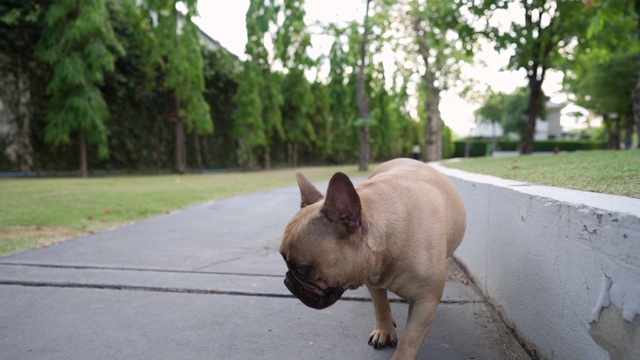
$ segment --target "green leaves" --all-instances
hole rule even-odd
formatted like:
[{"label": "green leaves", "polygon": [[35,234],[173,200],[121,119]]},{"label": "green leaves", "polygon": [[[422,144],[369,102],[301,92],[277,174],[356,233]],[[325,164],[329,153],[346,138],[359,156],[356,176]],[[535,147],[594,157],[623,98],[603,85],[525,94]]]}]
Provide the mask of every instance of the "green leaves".
[{"label": "green leaves", "polygon": [[307,49],[311,46],[311,39],[304,21],[305,14],[304,5],[304,0],[284,0],[283,8],[284,16],[283,22],[279,24],[275,39],[276,49],[276,57],[282,62],[284,67],[288,69],[294,69],[292,68],[303,69],[313,64],[307,53]]},{"label": "green leaves", "polygon": [[[165,89],[172,91],[176,99],[178,115],[185,120],[188,131],[200,134],[212,133],[213,129],[213,123],[209,106],[204,98],[204,84],[203,61],[197,26],[190,19],[197,14],[197,0],[182,1],[178,0],[149,0],[142,3],[143,8],[152,19],[152,27],[157,44],[150,55],[163,65],[163,71],[165,75],[163,83]],[[176,9],[179,3],[187,10],[183,14]]]},{"label": "green leaves", "polygon": [[627,114],[632,112],[632,94],[636,85],[637,75],[637,65],[640,60],[640,52],[630,53],[612,54],[608,60],[591,65],[588,72],[575,82],[575,92],[581,96],[580,102],[585,105],[601,114],[613,113],[622,114]]},{"label": "green leaves", "polygon": [[20,9],[16,8],[10,8],[0,16],[0,22],[2,22],[8,25],[15,25],[20,19],[22,15]]},{"label": "green leaves", "polygon": [[527,120],[527,115],[529,104],[530,93],[528,88],[518,88],[514,93],[504,96],[504,107],[502,111],[501,123],[505,134],[511,132],[516,133],[522,136],[524,133]]},{"label": "green leaves", "polygon": [[315,131],[308,120],[308,116],[311,109],[313,99],[309,82],[302,71],[294,68],[289,71],[284,77],[281,86],[282,93],[284,100],[282,107],[282,113],[286,139],[290,142],[300,144],[308,144],[315,140]]},{"label": "green leaves", "polygon": [[568,71],[565,77],[565,85],[576,97],[578,103],[601,115],[616,113],[621,118],[632,112],[633,94],[638,78],[638,66],[640,59],[640,40],[638,33],[637,13],[631,4],[616,1],[602,0],[593,3],[590,10],[593,15],[589,20],[589,26],[586,32],[586,39],[578,43],[575,50],[575,55],[565,60],[565,67]]},{"label": "green leaves", "polygon": [[[544,75],[543,69],[557,68],[560,64],[558,54],[569,46],[573,40],[584,36],[588,20],[588,10],[581,1],[523,0],[516,2],[498,0],[484,2],[480,5],[471,6],[470,10],[475,14],[484,18],[488,25],[484,32],[485,36],[495,41],[495,48],[499,51],[510,49],[515,51],[509,63],[509,69],[525,69],[529,75],[541,80]],[[499,15],[510,9],[517,10],[517,14],[522,14],[520,18],[512,19],[509,23],[497,25]]]},{"label": "green leaves", "polygon": [[111,21],[104,1],[92,0],[75,1],[59,0],[53,2],[45,17],[45,27],[41,38],[36,48],[36,56],[51,66],[53,75],[47,87],[47,92],[50,96],[47,116],[49,120],[45,130],[45,139],[55,145],[68,143],[72,132],[82,129],[86,130],[89,141],[99,146],[99,156],[104,157],[108,156],[107,141],[108,132],[105,122],[109,114],[108,109],[99,87],[102,83],[105,73],[113,70],[116,57],[123,54],[123,49],[117,42],[111,25]]},{"label": "green leaves", "polygon": [[497,93],[490,90],[485,96],[484,103],[476,112],[480,116],[483,121],[487,121],[493,123],[499,123],[503,116],[505,104],[505,94],[501,93]]},{"label": "green leaves", "polygon": [[236,117],[234,124],[234,137],[238,140],[241,165],[245,167],[252,165],[256,160],[258,151],[261,151],[265,161],[265,166],[269,166],[270,149],[275,133],[283,139],[285,135],[282,120],[281,107],[283,100],[278,76],[271,71],[270,55],[265,45],[265,38],[269,32],[271,25],[275,23],[280,7],[273,1],[251,0],[246,16],[246,24],[248,40],[245,49],[248,60],[244,64],[244,68],[238,91],[233,100],[237,106]]},{"label": "green leaves", "polygon": [[244,69],[239,79],[239,88],[234,98],[237,108],[235,115],[235,120],[233,130],[233,136],[240,142],[239,155],[242,166],[249,166],[255,159],[255,150],[260,147],[267,145],[267,139],[265,136],[265,127],[262,117],[262,104],[260,94],[260,90],[262,86],[262,80],[259,67],[255,64],[248,61],[244,63]]},{"label": "green leaves", "polygon": [[357,118],[354,123],[354,126],[360,128],[364,127],[367,128],[371,127],[377,124],[378,121],[376,119],[380,117],[380,109],[374,109],[371,113],[369,118]]},{"label": "green leaves", "polygon": [[[530,92],[529,88],[525,87],[519,87],[512,94],[497,93],[490,90],[485,96],[484,103],[476,112],[481,118],[482,122],[498,123],[502,126],[505,134],[510,133],[523,134],[528,116]],[[540,117],[544,119],[546,110],[544,104],[546,99],[543,98],[537,113],[541,114]]]}]

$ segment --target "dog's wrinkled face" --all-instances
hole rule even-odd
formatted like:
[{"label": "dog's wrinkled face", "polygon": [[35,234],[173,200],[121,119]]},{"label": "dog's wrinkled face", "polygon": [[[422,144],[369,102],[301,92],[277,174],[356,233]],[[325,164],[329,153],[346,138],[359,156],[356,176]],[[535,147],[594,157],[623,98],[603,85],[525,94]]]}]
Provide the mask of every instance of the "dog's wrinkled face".
[{"label": "dog's wrinkled face", "polygon": [[303,208],[289,224],[286,229],[281,249],[281,253],[289,270],[286,274],[284,282],[289,291],[306,305],[313,308],[320,309],[326,308],[336,302],[344,291],[339,282],[329,280],[339,278],[339,274],[335,273],[322,264],[333,263],[339,264],[343,261],[338,256],[336,240],[324,229],[328,222],[320,212],[319,206],[312,206],[307,208]]},{"label": "dog's wrinkled face", "polygon": [[[326,200],[301,174],[297,174],[302,196],[302,208],[287,225],[280,250],[288,268],[284,282],[289,291],[306,305],[313,308],[322,309],[334,304],[342,295],[346,289],[359,287],[362,283],[358,276],[354,277],[354,273],[358,273],[359,242],[353,240],[359,233],[359,225],[345,230],[352,221],[353,215],[331,209],[331,183]],[[359,223],[359,202],[358,200],[357,214]],[[350,181],[344,176],[352,187]]]}]

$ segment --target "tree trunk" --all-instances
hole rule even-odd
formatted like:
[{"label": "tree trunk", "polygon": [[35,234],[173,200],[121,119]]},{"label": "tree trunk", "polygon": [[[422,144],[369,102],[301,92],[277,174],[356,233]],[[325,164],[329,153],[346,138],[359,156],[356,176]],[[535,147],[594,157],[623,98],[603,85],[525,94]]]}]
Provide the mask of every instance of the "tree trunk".
[{"label": "tree trunk", "polygon": [[289,144],[290,154],[290,158],[291,165],[294,169],[295,168],[298,166],[298,148],[296,143],[291,143]]},{"label": "tree trunk", "polygon": [[634,130],[634,117],[632,113],[630,113],[625,115],[625,140],[624,138],[625,149],[628,150],[632,148],[632,137]]},{"label": "tree trunk", "polygon": [[186,141],[185,126],[184,121],[181,117],[176,120],[176,125],[175,129],[176,133],[176,171],[181,174],[186,172],[187,167],[186,160]]},{"label": "tree trunk", "polygon": [[427,91],[427,95],[425,107],[427,113],[425,127],[425,154],[424,159],[427,161],[437,161],[442,159],[442,127],[440,119],[439,106],[439,99],[440,91],[435,84],[435,75],[427,68],[423,77]]},{"label": "tree trunk", "polygon": [[84,127],[81,126],[79,130],[79,134],[80,156],[80,172],[82,177],[84,178],[88,177],[87,151],[86,142],[86,133]]},{"label": "tree trunk", "polygon": [[268,146],[264,148],[263,165],[263,169],[266,170],[270,170],[271,168],[270,153],[271,151],[269,146]]},{"label": "tree trunk", "polygon": [[614,125],[609,131],[608,149],[613,150],[619,150],[620,148],[620,133],[618,129]]},{"label": "tree trunk", "polygon": [[434,65],[429,60],[431,56],[431,48],[424,38],[425,30],[422,26],[423,19],[419,17],[414,19],[413,26],[417,42],[419,55],[423,60],[425,70],[422,77],[426,92],[425,110],[427,112],[424,131],[425,138],[425,142],[423,158],[426,161],[436,161],[442,159],[442,125],[440,120],[439,103],[440,89],[435,85],[436,77],[434,69],[430,68]]},{"label": "tree trunk", "polygon": [[468,158],[470,155],[470,150],[472,142],[472,139],[471,134],[467,139],[465,145],[464,158]]},{"label": "tree trunk", "polygon": [[30,88],[28,67],[20,56],[10,57],[0,53],[0,69],[7,69],[0,77],[0,101],[3,118],[0,122],[0,141],[6,146],[1,150],[8,159],[21,171],[29,171],[33,163],[34,150],[31,144],[30,107]]},{"label": "tree trunk", "polygon": [[[368,40],[368,35],[369,29],[368,25],[369,7],[371,0],[367,0],[366,5],[363,34],[360,51],[360,59],[357,88],[357,98],[360,115],[362,119],[368,120],[370,115],[369,105],[365,95],[364,73],[366,56],[366,48]],[[367,171],[370,158],[369,139],[369,134],[368,123],[363,123],[360,132],[360,144],[358,164],[359,171]]]},{"label": "tree trunk", "polygon": [[605,124],[605,128],[607,132],[608,137],[607,144],[607,148],[611,150],[620,150],[620,117],[612,118],[604,114],[603,119]]},{"label": "tree trunk", "polygon": [[543,92],[541,88],[542,84],[542,80],[534,79],[535,75],[532,75],[529,80],[530,98],[529,100],[527,121],[525,125],[525,130],[520,142],[520,154],[532,154],[534,147],[534,139],[536,131],[536,122],[540,112],[541,102],[543,99]]},{"label": "tree trunk", "polygon": [[194,132],[194,142],[197,165],[200,171],[204,170],[201,148],[200,143],[200,138],[198,134]]},{"label": "tree trunk", "polygon": [[161,169],[162,165],[162,157],[161,138],[161,134],[160,130],[161,122],[162,121],[160,117],[156,117],[154,125],[154,157],[156,161],[156,165],[157,169]]},{"label": "tree trunk", "polygon": [[492,140],[491,138],[492,144],[492,151],[491,155],[493,156],[493,154],[497,149],[497,137],[496,132],[497,134],[496,128],[496,124],[497,122],[492,120],[491,122],[492,126]]},{"label": "tree trunk", "polygon": [[[638,78],[635,89],[634,88],[632,111],[633,109],[633,116],[635,124],[637,135],[638,144],[637,144],[640,149],[640,60],[637,64],[638,70]],[[640,4],[640,0],[636,3]],[[639,7],[640,9],[640,5],[636,5]],[[639,22],[640,20],[640,14],[639,16]]]},{"label": "tree trunk", "polygon": [[238,141],[237,154],[238,164],[245,170],[249,169],[251,156],[250,152],[245,142],[241,137]]},{"label": "tree trunk", "polygon": [[184,119],[180,115],[181,104],[179,99],[175,96],[175,124],[176,122],[175,131],[175,149],[176,153],[175,168],[178,173],[183,174],[187,171],[186,141],[186,137],[185,124]]},{"label": "tree trunk", "polygon": [[18,163],[20,171],[29,171],[33,163],[33,148],[31,142],[30,109],[29,111],[30,94],[29,81],[27,76],[22,70],[22,66],[19,66],[15,73],[17,93],[15,95],[17,102],[16,110],[18,130],[17,137],[19,159]]},{"label": "tree trunk", "polygon": [[367,171],[370,160],[369,132],[369,128],[364,126],[360,130],[360,149],[358,161],[358,171]]},{"label": "tree trunk", "polygon": [[[638,148],[640,148],[640,59],[636,62],[637,70],[637,79],[636,86],[634,90],[633,99],[632,109],[636,127],[638,144]],[[636,0],[635,2],[636,22],[636,36],[637,40],[640,40],[640,1]]]}]

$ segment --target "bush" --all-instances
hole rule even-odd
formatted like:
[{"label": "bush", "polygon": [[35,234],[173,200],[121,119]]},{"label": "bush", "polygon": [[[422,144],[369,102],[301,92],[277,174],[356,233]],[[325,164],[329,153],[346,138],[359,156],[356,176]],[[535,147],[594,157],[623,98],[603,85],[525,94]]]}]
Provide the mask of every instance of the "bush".
[{"label": "bush", "polygon": [[[536,141],[534,145],[534,152],[553,152],[556,147],[561,151],[597,150],[604,149],[604,144],[600,142],[585,140],[547,140],[543,141]],[[485,156],[487,152],[487,146],[491,144],[491,140],[485,139],[472,139],[469,155],[471,157]],[[497,140],[498,148],[502,151],[518,151],[519,141],[509,140]],[[467,139],[454,142],[456,148],[452,157],[464,157],[465,149]]]},{"label": "bush", "polygon": [[449,127],[445,126],[443,129],[442,136],[442,155],[443,159],[451,158],[454,154],[454,150],[453,133],[451,129]]},{"label": "bush", "polygon": [[534,151],[549,152],[553,152],[556,147],[561,151],[569,151],[588,150],[592,150],[603,149],[603,144],[598,142],[581,140],[548,140],[546,141],[539,141],[534,144]]},{"label": "bush", "polygon": [[[473,139],[471,141],[469,155],[471,157],[476,157],[485,156],[487,147],[490,142],[489,140],[479,139]],[[466,138],[465,140],[455,141],[454,144],[454,152],[453,157],[464,157],[465,153],[465,149],[467,142]]]}]

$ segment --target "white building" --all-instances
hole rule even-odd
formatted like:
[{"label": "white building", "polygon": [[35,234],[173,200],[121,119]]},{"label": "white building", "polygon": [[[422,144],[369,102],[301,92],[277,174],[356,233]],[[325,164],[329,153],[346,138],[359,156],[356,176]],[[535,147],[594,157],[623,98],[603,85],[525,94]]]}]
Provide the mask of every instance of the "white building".
[{"label": "white building", "polygon": [[[558,139],[563,138],[563,128],[560,121],[561,115],[561,111],[566,105],[549,102],[549,101],[545,103],[546,109],[546,121],[539,118],[536,121],[536,133],[534,137],[537,141],[543,140]],[[476,124],[471,133],[471,137],[478,138],[488,138],[495,137],[499,138],[505,135],[503,130],[501,124],[482,121],[482,118],[478,115],[476,115]],[[506,134],[512,138],[516,139],[520,137],[516,134]]]}]

